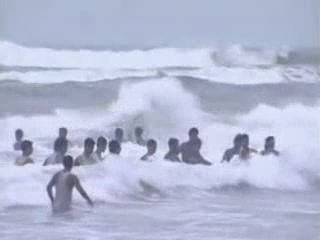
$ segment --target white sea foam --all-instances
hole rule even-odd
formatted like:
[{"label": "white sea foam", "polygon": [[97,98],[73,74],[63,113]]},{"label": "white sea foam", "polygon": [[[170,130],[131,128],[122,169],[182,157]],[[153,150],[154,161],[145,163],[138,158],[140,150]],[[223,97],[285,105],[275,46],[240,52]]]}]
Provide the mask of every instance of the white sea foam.
[{"label": "white sea foam", "polygon": [[[45,195],[45,186],[50,177],[59,167],[46,168],[41,166],[44,157],[52,151],[51,146],[47,144],[48,140],[52,141],[56,133],[56,129],[62,125],[70,128],[70,140],[77,141],[94,132],[99,130],[112,129],[116,126],[124,127],[128,131],[139,123],[147,130],[147,137],[152,137],[160,140],[159,157],[155,163],[144,163],[137,160],[146,150],[133,144],[128,143],[123,146],[122,158],[110,158],[100,165],[75,170],[96,200],[109,200],[146,191],[146,183],[150,187],[151,191],[162,192],[179,187],[207,189],[246,184],[259,188],[286,190],[305,190],[313,187],[313,181],[319,179],[320,165],[318,142],[320,138],[320,118],[320,106],[309,107],[294,105],[281,109],[261,105],[256,109],[246,115],[235,116],[235,123],[231,125],[217,121],[214,117],[202,112],[195,97],[183,89],[179,82],[172,79],[166,81],[152,80],[134,84],[123,85],[117,100],[103,112],[80,112],[59,110],[53,115],[49,115],[26,117],[8,117],[0,120],[3,131],[0,132],[2,158],[0,172],[0,183],[2,190],[0,197],[0,207],[12,206],[17,204],[38,205],[48,204]],[[203,140],[203,155],[215,165],[210,167],[200,166],[191,166],[166,162],[161,159],[166,150],[166,140],[170,137],[178,137],[182,140],[186,140],[188,128],[195,125],[200,128],[200,135]],[[231,145],[233,136],[240,132],[248,132],[251,137],[251,145],[261,151],[263,144],[264,138],[271,134],[277,137],[277,144],[281,154],[280,158],[254,156],[247,165],[235,161],[231,164],[220,164],[223,151]],[[12,145],[14,128],[23,127],[27,137],[35,141],[36,150],[34,155],[37,162],[36,166],[29,166],[22,168],[12,166],[13,156],[4,154],[12,149]],[[82,151],[78,146],[71,150],[72,155],[77,155]],[[29,196],[21,199],[22,195]]]}]

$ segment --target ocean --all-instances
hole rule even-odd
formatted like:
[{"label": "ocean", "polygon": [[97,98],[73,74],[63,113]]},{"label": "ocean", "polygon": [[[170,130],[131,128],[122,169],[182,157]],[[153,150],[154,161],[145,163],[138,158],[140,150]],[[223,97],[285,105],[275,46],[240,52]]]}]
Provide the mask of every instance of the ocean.
[{"label": "ocean", "polygon": [[[69,239],[85,240],[116,239],[165,239],[278,240],[320,240],[320,81],[319,56],[313,52],[290,50],[283,51],[243,47],[236,45],[224,48],[162,48],[113,50],[107,49],[56,49],[28,47],[2,41],[0,45],[0,219],[0,240]],[[75,156],[81,153],[83,140],[89,136],[95,138],[101,135],[112,140],[114,128],[122,126],[128,139],[132,136],[134,127],[141,126],[145,129],[145,138],[155,138],[159,144],[156,161],[151,163],[138,161],[146,150],[129,142],[123,144],[120,158],[107,157],[106,161],[93,166],[74,168],[75,172],[95,204],[94,208],[88,207],[78,193],[74,192],[74,207],[71,212],[57,216],[52,214],[45,187],[51,177],[61,166],[42,167],[43,160],[53,152],[53,142],[61,126],[69,128],[69,138],[73,145],[68,154]],[[166,150],[169,137],[176,137],[185,142],[189,127],[198,127],[203,144],[202,153],[213,165],[209,166],[193,166],[163,161]],[[239,133],[249,133],[252,147],[262,151],[265,137],[272,135],[276,137],[277,148],[281,153],[280,158],[253,156],[247,164],[235,159],[230,163],[221,163],[223,152],[232,145],[233,137]],[[16,167],[13,163],[18,154],[13,152],[14,130],[22,127],[26,138],[34,142],[34,166]]]}]

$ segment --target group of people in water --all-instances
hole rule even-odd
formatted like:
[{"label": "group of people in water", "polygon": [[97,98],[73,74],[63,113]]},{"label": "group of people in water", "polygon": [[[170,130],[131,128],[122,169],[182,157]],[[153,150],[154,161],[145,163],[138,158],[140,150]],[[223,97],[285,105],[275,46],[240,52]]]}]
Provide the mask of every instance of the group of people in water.
[{"label": "group of people in water", "polygon": [[[95,164],[104,160],[103,154],[108,148],[110,155],[120,155],[122,150],[121,146],[125,142],[123,129],[117,128],[114,133],[114,139],[109,142],[105,137],[101,136],[97,139],[97,143],[93,138],[86,138],[84,142],[84,148],[83,153],[74,159],[67,154],[70,143],[68,139],[68,130],[65,128],[60,128],[58,137],[54,142],[54,152],[42,162],[44,166],[62,164],[64,169],[58,172],[52,177],[47,186],[47,192],[52,204],[53,212],[64,212],[71,209],[72,195],[73,188],[76,188],[82,197],[87,201],[89,205],[93,206],[93,202],[82,186],[77,176],[71,172],[73,166],[82,166]],[[173,162],[179,162],[189,164],[193,164],[212,165],[212,163],[204,158],[201,153],[202,142],[199,136],[199,131],[196,127],[189,130],[189,140],[181,144],[177,138],[170,138],[168,142],[169,149],[163,159]],[[258,151],[250,147],[250,142],[248,134],[237,134],[234,139],[232,148],[226,150],[222,158],[221,162],[229,162],[237,156],[241,161],[247,161],[254,154],[259,154]],[[29,140],[24,140],[24,132],[19,128],[15,133],[16,141],[14,145],[14,150],[21,151],[21,156],[16,159],[15,165],[22,166],[34,163],[32,158],[33,148],[33,143]],[[139,160],[146,161],[152,162],[157,151],[157,141],[153,139],[145,140],[143,136],[143,129],[137,126],[134,130],[134,143],[138,145],[146,147],[146,152]],[[272,135],[265,139],[264,150],[259,153],[263,156],[272,155],[279,156],[280,152],[275,149],[275,139]],[[55,188],[55,194],[53,194],[53,188]]]},{"label": "group of people in water", "polygon": [[[164,157],[165,160],[173,162],[180,162],[188,164],[193,164],[212,165],[212,163],[204,158],[201,153],[202,142],[199,136],[199,131],[196,127],[189,130],[189,140],[181,144],[177,138],[170,138],[168,142],[168,151]],[[114,133],[114,139],[109,142],[105,137],[101,136],[96,141],[91,138],[86,138],[84,142],[84,149],[82,154],[75,158],[74,163],[75,166],[89,165],[104,161],[103,155],[108,147],[110,155],[120,155],[122,149],[122,145],[125,141],[124,136],[124,130],[121,128],[117,128]],[[250,140],[248,134],[237,134],[234,139],[233,146],[225,151],[222,158],[222,162],[230,162],[236,155],[241,160],[246,161],[254,154],[258,154],[258,151],[250,147]],[[61,164],[68,151],[70,143],[68,139],[68,130],[65,128],[60,128],[58,137],[54,142],[53,148],[54,152],[42,162],[44,166],[50,165]],[[16,159],[15,165],[20,166],[34,163],[32,157],[33,149],[33,145],[32,141],[24,140],[24,132],[19,128],[15,133],[16,141],[14,145],[14,150],[21,151],[21,156]],[[154,161],[157,150],[157,141],[153,139],[145,140],[143,137],[144,130],[140,127],[134,128],[134,137],[133,141],[138,145],[146,147],[146,153],[139,159],[143,161]],[[275,148],[275,138],[269,135],[265,140],[264,150],[259,153],[264,156],[269,155],[279,156],[279,152]]]}]

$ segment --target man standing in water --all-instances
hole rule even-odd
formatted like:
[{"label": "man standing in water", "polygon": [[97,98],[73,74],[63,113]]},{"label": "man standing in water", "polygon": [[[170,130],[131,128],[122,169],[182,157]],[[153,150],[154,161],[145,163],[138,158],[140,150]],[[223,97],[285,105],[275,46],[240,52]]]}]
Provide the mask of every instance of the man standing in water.
[{"label": "man standing in water", "polygon": [[266,138],[265,143],[264,149],[261,153],[261,155],[266,156],[272,155],[274,156],[278,156],[280,155],[279,151],[275,150],[275,138],[272,136],[270,136]]},{"label": "man standing in water", "polygon": [[116,128],[115,132],[115,136],[114,136],[116,141],[121,144],[124,142],[124,130],[121,128]]},{"label": "man standing in water", "polygon": [[168,161],[177,162],[181,162],[180,158],[179,157],[180,150],[179,147],[179,140],[175,138],[170,138],[168,142],[169,150],[169,152],[165,155],[164,159]]},{"label": "man standing in water", "polygon": [[234,146],[231,148],[226,150],[223,156],[222,161],[223,162],[230,162],[232,158],[236,155],[240,155],[239,154],[241,150],[242,144],[242,136],[241,134],[237,134],[234,139],[233,144],[234,142]]},{"label": "man standing in water", "polygon": [[241,160],[246,161],[250,159],[252,155],[252,154],[256,154],[258,153],[257,150],[254,149],[250,147],[250,139],[248,134],[243,134],[242,137],[242,149],[240,151],[239,156]]},{"label": "man standing in water", "polygon": [[[77,176],[71,173],[73,166],[73,158],[70,156],[65,156],[63,160],[64,169],[55,174],[50,181],[47,186],[47,192],[52,204],[52,209],[54,213],[61,212],[65,212],[71,209],[72,195],[73,188],[75,187],[81,195],[88,203],[90,206],[94,206],[92,201],[81,185],[79,180]],[[52,190],[55,186],[55,197],[53,196],[53,192]]]},{"label": "man standing in water", "polygon": [[188,164],[197,164],[212,165],[210,162],[204,159],[200,152],[202,144],[201,140],[198,136],[200,131],[196,128],[191,128],[189,131],[189,140],[181,145],[181,147],[182,161]]},{"label": "man standing in water", "polygon": [[145,146],[147,145],[147,141],[143,139],[143,132],[144,132],[142,128],[140,127],[136,127],[134,131],[135,139],[135,143],[136,143],[141,146]]},{"label": "man standing in water", "polygon": [[58,164],[61,164],[63,160],[63,159],[66,154],[68,150],[68,143],[67,139],[63,138],[59,138],[55,140],[54,145],[54,153],[49,156],[45,161],[43,164],[43,166]]},{"label": "man standing in water", "polygon": [[15,132],[15,137],[16,141],[14,145],[14,150],[17,151],[21,150],[21,145],[23,141],[23,138],[24,134],[22,130],[21,129],[17,129]]},{"label": "man standing in water", "polygon": [[23,166],[29,164],[33,164],[34,162],[31,155],[32,155],[33,151],[33,144],[32,142],[28,140],[24,140],[21,144],[22,155],[16,159],[15,164],[17,166]]},{"label": "man standing in water", "polygon": [[84,150],[83,154],[82,154],[76,158],[75,162],[75,166],[79,166],[96,164],[97,162],[98,161],[94,158],[93,153],[95,145],[95,141],[91,138],[86,138],[84,142]]}]

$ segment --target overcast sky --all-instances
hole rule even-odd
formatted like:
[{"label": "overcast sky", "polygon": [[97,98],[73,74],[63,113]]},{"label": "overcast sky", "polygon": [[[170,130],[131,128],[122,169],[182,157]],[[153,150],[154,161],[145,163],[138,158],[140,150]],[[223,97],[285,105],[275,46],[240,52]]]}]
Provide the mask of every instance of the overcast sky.
[{"label": "overcast sky", "polygon": [[320,0],[0,0],[0,39],[5,39],[28,45],[62,47],[79,47],[84,46],[99,47],[116,45],[117,46],[157,46],[161,45],[184,46],[207,46],[222,45],[238,43],[251,46],[283,47],[288,46],[316,46],[320,41]]}]

